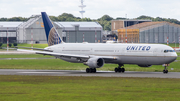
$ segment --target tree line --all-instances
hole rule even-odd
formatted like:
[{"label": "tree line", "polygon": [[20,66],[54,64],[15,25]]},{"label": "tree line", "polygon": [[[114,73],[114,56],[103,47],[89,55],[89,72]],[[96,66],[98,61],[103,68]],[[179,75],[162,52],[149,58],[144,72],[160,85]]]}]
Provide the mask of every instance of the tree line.
[{"label": "tree line", "polygon": [[164,18],[158,17],[154,18],[149,16],[143,16],[145,15],[135,18],[137,19],[147,19],[151,20],[155,22],[156,21],[164,21],[172,23],[179,24],[180,26],[180,21],[179,21],[176,19]]},{"label": "tree line", "polygon": [[[111,28],[111,20],[123,20],[127,19],[122,17],[118,17],[115,19],[113,18],[108,15],[105,15],[98,19],[94,19],[86,18],[75,17],[74,15],[66,13],[64,13],[60,15],[56,17],[57,16],[50,16],[50,19],[53,21],[85,21],[90,22],[94,21],[92,22],[97,22],[102,26],[104,30],[109,30],[110,32]],[[177,19],[164,18],[158,17],[154,18],[149,16],[143,16],[145,15],[141,16],[134,19],[146,19],[146,20],[148,19],[154,21],[166,21],[172,23],[179,24],[180,26],[180,21],[176,20]],[[26,21],[30,19],[30,18],[17,17],[13,17],[11,18],[0,18],[0,21]]]},{"label": "tree line", "polygon": [[26,21],[30,19],[30,18],[17,17],[13,17],[11,18],[0,18],[0,21]]}]

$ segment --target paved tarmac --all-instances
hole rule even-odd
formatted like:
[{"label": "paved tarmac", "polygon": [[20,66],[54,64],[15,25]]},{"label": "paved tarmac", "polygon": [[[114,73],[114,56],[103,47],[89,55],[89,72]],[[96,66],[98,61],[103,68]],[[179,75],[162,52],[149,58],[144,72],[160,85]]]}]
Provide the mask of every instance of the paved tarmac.
[{"label": "paved tarmac", "polygon": [[127,71],[124,73],[116,73],[112,71],[97,71],[97,73],[86,73],[85,70],[56,70],[26,70],[10,69],[0,69],[0,75],[31,75],[48,76],[91,76],[108,77],[140,77],[145,78],[143,77],[152,78],[180,78],[180,72],[169,72],[168,74],[164,74],[161,72],[141,72]]}]

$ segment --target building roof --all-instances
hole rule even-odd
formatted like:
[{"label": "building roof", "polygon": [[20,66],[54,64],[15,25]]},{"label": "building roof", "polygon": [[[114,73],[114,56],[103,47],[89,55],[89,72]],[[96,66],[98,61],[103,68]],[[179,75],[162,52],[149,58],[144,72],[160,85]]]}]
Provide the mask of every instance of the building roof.
[{"label": "building roof", "polygon": [[54,22],[61,27],[74,27],[74,25],[79,25],[79,27],[103,27],[97,22]]},{"label": "building roof", "polygon": [[127,29],[139,29],[147,27],[151,27],[149,26],[154,27],[152,26],[156,27],[160,26],[167,25],[167,24],[175,26],[180,27],[180,25],[172,23],[166,22],[162,21],[164,22],[145,22],[137,24],[127,27]]},{"label": "building roof", "polygon": [[[163,21],[164,22],[145,22],[137,24],[127,27],[127,29],[140,29],[140,31],[144,31],[145,30],[154,28],[159,27],[164,25],[168,25],[166,24],[170,25],[175,26],[180,28],[180,25],[176,24]],[[124,29],[126,28],[122,28],[120,29]]]},{"label": "building roof", "polygon": [[127,29],[139,29],[150,26],[160,24],[164,22],[143,22],[145,23],[141,23],[137,24],[127,27]]},{"label": "building roof", "polygon": [[23,23],[24,22],[0,22],[0,27],[17,27]]},{"label": "building roof", "polygon": [[16,32],[17,28],[24,23],[22,22],[0,22],[0,31],[3,32],[8,32],[6,31],[11,32]]},{"label": "building roof", "polygon": [[146,19],[142,20],[144,19],[118,19],[116,20],[111,20],[114,21],[143,21],[152,22],[152,20]]},{"label": "building roof", "polygon": [[53,22],[56,24],[60,27],[64,29],[62,30],[68,30],[66,31],[70,30],[68,31],[72,30],[75,30],[75,26],[79,26],[79,30],[102,30],[103,29],[101,25],[97,22]]}]

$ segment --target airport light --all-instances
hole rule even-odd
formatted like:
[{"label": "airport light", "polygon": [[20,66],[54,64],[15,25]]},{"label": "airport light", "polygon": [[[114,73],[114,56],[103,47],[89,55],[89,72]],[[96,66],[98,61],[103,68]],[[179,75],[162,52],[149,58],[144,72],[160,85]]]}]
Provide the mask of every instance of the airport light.
[{"label": "airport light", "polygon": [[83,35],[83,43],[85,41],[84,38],[84,32]]},{"label": "airport light", "polygon": [[127,44],[127,13],[126,15],[126,40],[125,38]]},{"label": "airport light", "polygon": [[96,26],[95,29],[95,43],[97,43],[97,37]]},{"label": "airport light", "polygon": [[175,33],[174,34],[174,35],[175,47],[176,49],[176,44]]},{"label": "airport light", "polygon": [[180,47],[180,35],[179,37],[179,49]]},{"label": "airport light", "polygon": [[[31,48],[34,48],[33,47],[33,28],[31,28]],[[34,49],[32,49],[32,50],[33,50]]]},{"label": "airport light", "polygon": [[9,51],[9,44],[8,31],[8,26],[7,28],[7,51]]}]

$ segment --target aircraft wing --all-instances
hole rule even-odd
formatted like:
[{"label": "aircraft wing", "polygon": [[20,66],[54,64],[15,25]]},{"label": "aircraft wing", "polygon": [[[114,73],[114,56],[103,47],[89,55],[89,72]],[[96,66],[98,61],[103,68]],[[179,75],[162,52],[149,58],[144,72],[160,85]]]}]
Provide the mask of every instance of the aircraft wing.
[{"label": "aircraft wing", "polygon": [[31,50],[17,49],[17,51],[30,52],[38,54],[47,55],[55,56],[58,57],[56,56],[65,57],[70,57],[83,58],[91,58],[87,55],[81,55],[67,54],[57,53],[53,52],[39,51]]},{"label": "aircraft wing", "polygon": [[117,60],[119,58],[115,56],[102,56],[92,55],[88,56],[91,58],[96,57],[103,58],[105,60]]},{"label": "aircraft wing", "polygon": [[16,46],[16,48],[20,48],[31,49],[43,51],[53,52],[53,50],[49,50],[40,48],[36,48],[26,47]]},{"label": "aircraft wing", "polygon": [[110,56],[102,56],[88,55],[83,55],[69,54],[65,54],[52,52],[42,51],[31,50],[17,49],[17,51],[30,52],[38,54],[47,55],[58,57],[71,57],[78,58],[87,59],[95,57],[103,58],[105,60],[116,60],[117,58],[118,57]]}]

